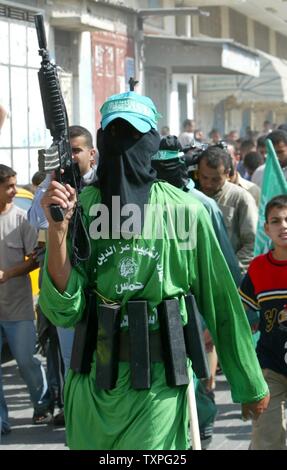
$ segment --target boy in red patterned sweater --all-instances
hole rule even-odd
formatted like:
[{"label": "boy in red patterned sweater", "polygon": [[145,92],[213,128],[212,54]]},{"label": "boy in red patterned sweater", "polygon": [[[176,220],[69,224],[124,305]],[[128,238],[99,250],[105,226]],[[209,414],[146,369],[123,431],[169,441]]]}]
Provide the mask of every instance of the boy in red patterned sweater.
[{"label": "boy in red patterned sweater", "polygon": [[286,435],[285,406],[287,395],[287,194],[274,197],[268,203],[265,210],[265,231],[272,241],[274,247],[267,254],[259,255],[252,261],[240,287],[239,292],[243,302],[248,306],[260,312],[259,328],[260,336],[256,349],[258,358],[270,390],[270,402],[266,412],[253,422],[251,445],[251,450],[286,450]]}]

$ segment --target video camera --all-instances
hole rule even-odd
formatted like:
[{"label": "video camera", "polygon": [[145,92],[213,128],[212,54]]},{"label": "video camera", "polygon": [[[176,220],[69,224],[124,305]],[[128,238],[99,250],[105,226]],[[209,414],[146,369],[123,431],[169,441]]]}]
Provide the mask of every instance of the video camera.
[{"label": "video camera", "polygon": [[181,159],[184,160],[188,172],[188,176],[196,179],[196,176],[194,174],[197,170],[199,160],[204,151],[211,147],[219,147],[228,152],[228,147],[226,141],[220,141],[215,144],[202,143],[193,139],[188,146],[182,146],[178,140],[177,136],[173,135],[169,135],[162,138],[160,144],[159,150],[165,150],[181,152],[185,155],[181,155]]},{"label": "video camera", "polygon": [[181,148],[184,153],[184,159],[189,173],[193,172],[197,170],[199,160],[203,152],[207,150],[210,147],[218,147],[224,149],[227,153],[227,143],[223,141],[219,141],[218,143],[214,144],[203,143],[193,140],[190,145]]}]

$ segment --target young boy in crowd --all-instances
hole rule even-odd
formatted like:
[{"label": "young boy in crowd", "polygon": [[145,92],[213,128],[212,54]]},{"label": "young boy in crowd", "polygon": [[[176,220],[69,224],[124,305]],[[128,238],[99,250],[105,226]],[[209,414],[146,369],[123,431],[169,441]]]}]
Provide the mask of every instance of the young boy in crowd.
[{"label": "young boy in crowd", "polygon": [[285,406],[287,394],[287,194],[274,197],[268,203],[265,210],[265,232],[272,241],[274,247],[266,254],[257,256],[251,263],[241,285],[239,292],[244,303],[255,310],[260,311],[260,318],[259,322],[260,338],[257,345],[257,355],[266,381],[270,390],[270,402],[266,412],[253,422],[251,445],[251,450],[286,450],[286,439]]}]

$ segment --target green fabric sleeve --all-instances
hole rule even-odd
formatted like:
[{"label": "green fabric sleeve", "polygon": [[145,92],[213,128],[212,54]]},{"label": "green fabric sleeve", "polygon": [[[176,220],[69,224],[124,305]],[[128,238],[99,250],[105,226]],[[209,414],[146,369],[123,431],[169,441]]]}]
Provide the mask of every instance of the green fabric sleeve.
[{"label": "green fabric sleeve", "polygon": [[75,268],[73,268],[70,275],[66,290],[62,293],[59,292],[54,285],[48,273],[47,269],[44,269],[41,290],[39,300],[40,306],[44,314],[54,325],[66,328],[75,326],[81,319],[85,304],[84,289],[86,285],[86,277],[84,273]]},{"label": "green fabric sleeve", "polygon": [[264,380],[261,369],[254,350],[250,328],[239,296],[236,287],[221,253],[209,220],[204,211],[199,209],[197,232],[197,245],[195,250],[189,253],[190,258],[190,282],[199,305],[200,311],[203,315],[214,341],[221,365],[231,387],[233,402],[247,403],[259,400],[267,394],[268,388]]}]

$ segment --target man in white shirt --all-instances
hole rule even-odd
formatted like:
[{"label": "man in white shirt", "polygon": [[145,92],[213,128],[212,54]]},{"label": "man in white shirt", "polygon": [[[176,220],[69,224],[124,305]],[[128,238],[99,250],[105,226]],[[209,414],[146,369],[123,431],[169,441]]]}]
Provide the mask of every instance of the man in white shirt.
[{"label": "man in white shirt", "polygon": [[[34,250],[37,244],[37,232],[27,221],[26,212],[13,204],[13,199],[16,194],[16,171],[0,163],[0,355],[2,347],[2,334],[6,336],[10,350],[17,363],[20,373],[28,388],[34,408],[33,424],[41,424],[50,422],[52,418],[49,408],[50,404],[50,396],[44,370],[39,360],[34,357],[36,338],[36,332],[34,322],[35,317],[34,313],[32,292],[30,280],[28,273],[37,267],[34,257]],[[2,435],[11,431],[8,417],[8,410],[3,391],[2,378],[0,370],[0,415],[2,419]]]}]

